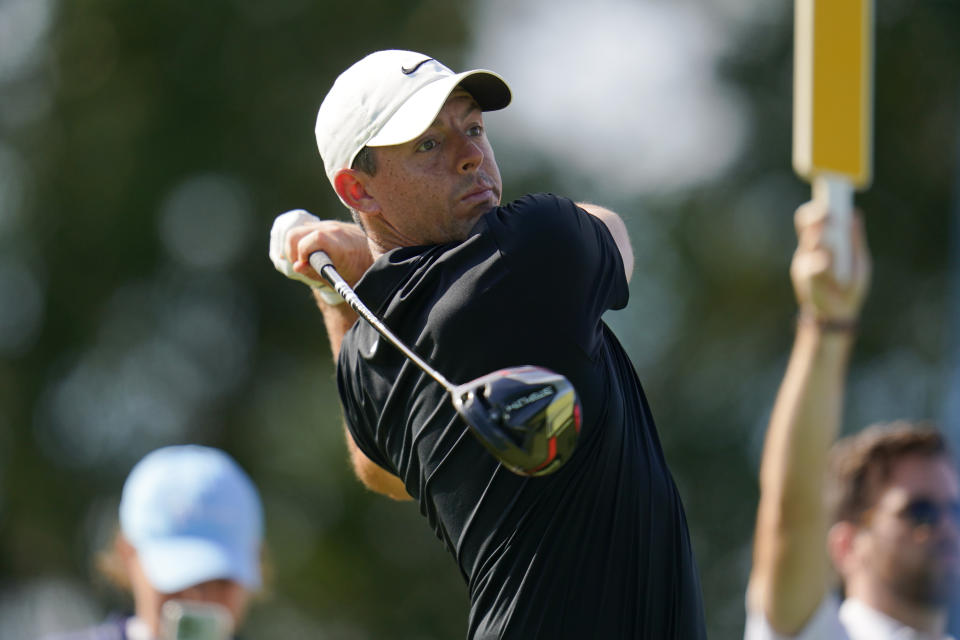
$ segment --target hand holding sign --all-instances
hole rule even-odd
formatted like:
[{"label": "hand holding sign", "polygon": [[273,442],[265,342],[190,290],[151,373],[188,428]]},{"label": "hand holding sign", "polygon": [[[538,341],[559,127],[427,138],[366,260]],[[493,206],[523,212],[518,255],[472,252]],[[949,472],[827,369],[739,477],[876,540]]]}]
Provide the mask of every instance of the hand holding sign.
[{"label": "hand holding sign", "polygon": [[872,168],[872,112],[874,0],[795,0],[794,117],[793,165],[799,175],[813,184],[813,197],[828,208],[830,219],[828,225],[836,278],[843,284],[851,276],[850,234],[854,189],[863,190],[870,185]]}]

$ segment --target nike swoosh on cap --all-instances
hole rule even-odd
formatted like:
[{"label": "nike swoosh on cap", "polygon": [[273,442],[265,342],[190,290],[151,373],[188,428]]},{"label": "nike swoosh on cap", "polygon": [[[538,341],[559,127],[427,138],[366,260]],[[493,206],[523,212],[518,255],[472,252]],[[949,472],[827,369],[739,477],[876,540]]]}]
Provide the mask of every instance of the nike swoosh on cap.
[{"label": "nike swoosh on cap", "polygon": [[434,59],[432,58],[427,58],[420,62],[416,65],[410,68],[406,67],[401,67],[402,73],[406,75],[411,75],[417,71],[422,65]]}]

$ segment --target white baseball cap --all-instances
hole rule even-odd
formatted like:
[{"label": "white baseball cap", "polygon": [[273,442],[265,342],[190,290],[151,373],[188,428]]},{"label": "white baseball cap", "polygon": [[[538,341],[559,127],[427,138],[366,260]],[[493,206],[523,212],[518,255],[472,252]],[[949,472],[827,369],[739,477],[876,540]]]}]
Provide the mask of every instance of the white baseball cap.
[{"label": "white baseball cap", "polygon": [[254,591],[261,585],[260,552],[263,534],[263,517],[261,501],[252,480],[230,456],[220,450],[195,445],[165,447],[151,452],[135,465],[124,484],[119,511],[122,533],[134,548],[150,584],[162,593],[174,593],[204,582],[217,579],[231,579]]},{"label": "white baseball cap", "polygon": [[351,166],[358,153],[366,146],[388,146],[408,142],[419,135],[431,125],[451,92],[459,86],[468,91],[484,111],[500,110],[510,104],[511,92],[503,78],[491,71],[480,69],[457,73],[426,54],[402,50],[383,50],[371,54],[352,65],[338,77],[320,106],[315,129],[318,147],[331,185],[340,170]]}]

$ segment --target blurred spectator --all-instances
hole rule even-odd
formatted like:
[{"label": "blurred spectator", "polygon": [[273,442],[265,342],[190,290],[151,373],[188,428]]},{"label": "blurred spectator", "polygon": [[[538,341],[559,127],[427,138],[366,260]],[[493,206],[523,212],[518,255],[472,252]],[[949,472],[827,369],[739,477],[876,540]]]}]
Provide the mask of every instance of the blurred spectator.
[{"label": "blurred spectator", "polygon": [[[796,220],[799,243],[790,269],[801,312],[796,337],[786,373],[772,411],[760,472],[761,494],[757,520],[753,567],[748,588],[746,638],[752,640],[791,638],[826,640],[945,639],[948,601],[958,576],[958,531],[960,515],[960,486],[956,468],[942,436],[933,428],[906,422],[876,425],[831,446],[840,429],[845,378],[859,314],[869,281],[870,259],[861,222],[857,221],[850,235],[855,267],[850,282],[841,283],[833,276],[827,212],[813,202],[798,209]],[[841,580],[839,593],[833,594],[831,564]]]},{"label": "blurred spectator", "polygon": [[250,596],[261,588],[262,505],[255,485],[237,463],[221,450],[192,445],[166,447],[151,452],[134,467],[124,484],[119,511],[120,528],[112,546],[98,557],[98,568],[115,584],[133,594],[134,615],[113,616],[96,628],[56,636],[56,640],[146,640],[176,638],[175,619],[184,614],[182,625],[211,634],[201,637],[227,637],[243,623]]}]

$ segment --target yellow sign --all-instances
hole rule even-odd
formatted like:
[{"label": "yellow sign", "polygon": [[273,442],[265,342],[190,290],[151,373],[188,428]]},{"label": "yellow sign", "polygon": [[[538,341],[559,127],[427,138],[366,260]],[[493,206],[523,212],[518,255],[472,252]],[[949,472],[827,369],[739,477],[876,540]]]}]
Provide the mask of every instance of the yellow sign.
[{"label": "yellow sign", "polygon": [[873,0],[795,0],[794,121],[793,165],[798,174],[809,180],[819,175],[827,174],[847,178],[858,190],[868,187],[872,177],[872,130],[873,38],[874,9]]}]

